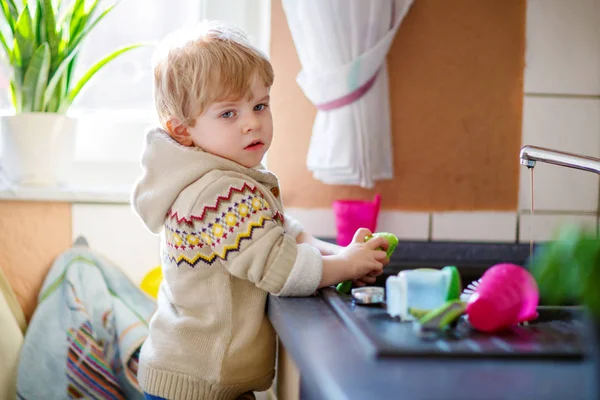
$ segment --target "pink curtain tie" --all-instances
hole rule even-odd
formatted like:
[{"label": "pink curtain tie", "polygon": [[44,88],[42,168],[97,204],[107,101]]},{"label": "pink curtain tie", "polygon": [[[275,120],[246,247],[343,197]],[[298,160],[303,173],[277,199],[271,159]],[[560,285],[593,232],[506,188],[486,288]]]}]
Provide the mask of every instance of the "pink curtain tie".
[{"label": "pink curtain tie", "polygon": [[379,73],[379,69],[370,79],[361,86],[356,89],[348,94],[341,97],[337,99],[324,103],[316,105],[316,108],[320,111],[328,111],[346,106],[358,100],[368,92],[373,85]]}]

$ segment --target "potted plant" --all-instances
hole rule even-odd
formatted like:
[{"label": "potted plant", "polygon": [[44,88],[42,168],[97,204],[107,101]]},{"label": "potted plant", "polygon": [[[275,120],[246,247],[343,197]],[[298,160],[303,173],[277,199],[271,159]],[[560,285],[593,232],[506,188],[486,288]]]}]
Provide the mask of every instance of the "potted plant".
[{"label": "potted plant", "polygon": [[589,318],[590,335],[592,342],[593,356],[595,360],[597,375],[600,381],[600,241],[596,231],[574,226],[566,225],[559,230],[552,241],[540,246],[531,261],[530,269],[538,284],[542,301],[549,305],[563,305],[574,301],[585,306],[588,312]]},{"label": "potted plant", "polygon": [[82,89],[99,70],[116,57],[142,44],[135,44],[121,48],[103,58],[90,68],[83,76],[76,78],[74,74],[81,47],[89,33],[114,7],[101,8],[98,0],[63,0],[58,2],[51,0],[22,0],[22,5],[17,6],[14,0],[0,0],[5,29],[0,31],[0,45],[10,72],[10,93],[15,115],[2,117],[0,123],[3,149],[2,168],[10,180],[21,185],[36,185],[53,186],[63,182],[72,165],[75,147],[75,120],[65,114]]}]

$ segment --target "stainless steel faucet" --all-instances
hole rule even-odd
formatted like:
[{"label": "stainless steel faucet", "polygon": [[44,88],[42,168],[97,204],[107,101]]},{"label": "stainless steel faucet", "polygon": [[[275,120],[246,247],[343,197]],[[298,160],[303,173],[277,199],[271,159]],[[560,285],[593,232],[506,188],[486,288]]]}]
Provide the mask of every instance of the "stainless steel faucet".
[{"label": "stainless steel faucet", "polygon": [[532,169],[538,161],[541,162],[593,172],[600,174],[600,159],[592,157],[574,154],[540,147],[525,145],[520,152],[520,163]]}]

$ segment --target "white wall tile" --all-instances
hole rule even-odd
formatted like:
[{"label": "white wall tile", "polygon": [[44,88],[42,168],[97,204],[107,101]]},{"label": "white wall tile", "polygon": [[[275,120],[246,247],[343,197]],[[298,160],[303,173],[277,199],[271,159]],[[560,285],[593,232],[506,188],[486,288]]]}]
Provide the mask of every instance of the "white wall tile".
[{"label": "white wall tile", "polygon": [[533,219],[533,226],[531,225],[532,217],[527,213],[521,213],[520,217],[519,232],[519,241],[525,243],[530,241],[533,236],[533,241],[546,241],[551,239],[559,227],[565,224],[573,224],[588,227],[591,229],[597,229],[598,218],[593,215],[571,215],[565,214],[561,215],[545,214],[534,214]]},{"label": "white wall tile", "polygon": [[[378,218],[377,227],[376,231],[385,231],[395,234],[399,239],[410,240],[427,240],[429,236],[429,213],[390,211],[381,211]],[[307,232],[317,237],[335,238],[337,235],[335,216],[332,209],[315,209],[293,208],[286,208],[286,214],[289,214],[299,221]]]},{"label": "white wall tile", "polygon": [[290,215],[302,224],[306,232],[318,237],[333,238],[337,237],[336,230],[335,217],[332,209],[310,209],[285,207],[285,213]]},{"label": "white wall tile", "polygon": [[429,237],[429,219],[430,217],[428,213],[391,211],[382,211],[379,216],[378,221],[377,231],[383,231],[392,233],[402,240],[427,240]]},{"label": "white wall tile", "polygon": [[140,283],[144,275],[152,268],[160,264],[159,245],[159,237],[149,232],[128,205],[106,205],[74,204],[72,210],[72,230],[74,239],[81,235],[85,236],[89,244],[90,248],[100,253],[109,259],[122,269],[136,284]]},{"label": "white wall tile", "polygon": [[528,0],[526,32],[526,49],[525,92],[600,95],[600,0]]},{"label": "white wall tile", "polygon": [[[594,99],[550,98],[526,97],[524,101],[523,132],[523,144],[540,146],[600,158],[600,100]],[[599,178],[597,174],[542,163],[538,163],[534,169],[535,209],[561,211],[598,211]],[[530,173],[527,168],[521,167],[520,174],[519,208],[528,210],[531,206]]]},{"label": "white wall tile", "polygon": [[516,239],[517,214],[510,212],[445,212],[443,213],[434,213],[432,217],[432,239],[446,241],[479,241],[488,242],[492,241],[507,242],[514,242]]}]

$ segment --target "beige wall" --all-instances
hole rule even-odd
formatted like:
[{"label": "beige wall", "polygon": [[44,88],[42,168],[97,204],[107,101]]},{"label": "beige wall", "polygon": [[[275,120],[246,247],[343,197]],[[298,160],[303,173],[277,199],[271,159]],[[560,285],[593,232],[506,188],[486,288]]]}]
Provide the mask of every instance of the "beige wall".
[{"label": "beige wall", "polygon": [[37,303],[37,296],[47,272],[56,257],[71,246],[71,203],[43,202],[0,201],[0,265],[14,291],[28,321],[32,315]]},{"label": "beige wall", "polygon": [[388,57],[392,114],[395,179],[378,184],[373,192],[354,187],[325,185],[313,179],[305,163],[315,109],[305,97],[295,81],[300,65],[287,24],[280,0],[272,0],[271,55],[276,74],[272,103],[276,136],[269,154],[268,165],[280,177],[287,206],[310,208],[329,207],[335,198],[372,198],[374,192],[382,193],[384,209],[422,211],[475,210],[516,210],[518,202],[518,153],[521,142],[521,133],[526,0],[455,0],[451,1],[417,0],[399,30]]},{"label": "beige wall", "polygon": [[54,202],[44,201],[16,201],[0,200],[0,268],[5,274],[28,320],[30,319],[36,306],[39,292],[48,271],[56,257],[69,248],[77,237],[82,236],[86,238],[91,249],[106,257],[117,265],[134,284],[139,284],[147,272],[160,264],[159,238],[146,229],[128,204],[74,204],[67,200]]}]

